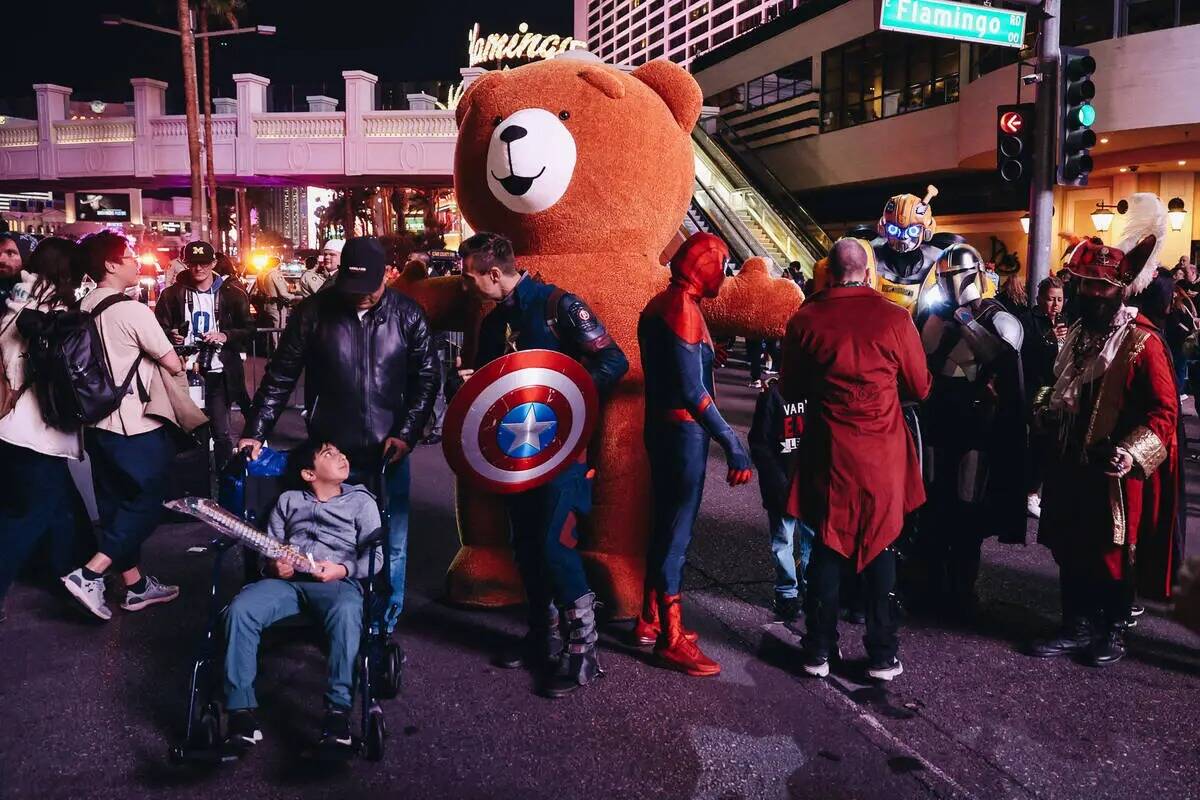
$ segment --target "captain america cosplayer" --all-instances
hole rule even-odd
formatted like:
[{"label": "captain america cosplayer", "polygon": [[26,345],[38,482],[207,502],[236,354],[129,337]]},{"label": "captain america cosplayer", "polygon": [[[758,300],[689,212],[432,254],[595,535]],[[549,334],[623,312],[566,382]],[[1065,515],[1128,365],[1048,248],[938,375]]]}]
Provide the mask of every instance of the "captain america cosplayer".
[{"label": "captain america cosplayer", "polygon": [[[547,483],[533,489],[505,496],[515,557],[529,603],[529,632],[518,646],[498,657],[496,665],[508,668],[527,666],[539,674],[542,694],[560,698],[597,678],[602,673],[596,648],[595,594],[590,589],[577,548],[576,516],[591,510],[591,471],[582,459]],[[592,311],[580,298],[517,269],[511,242],[499,234],[479,233],[462,242],[463,280],[468,290],[478,299],[497,303],[480,324],[475,366],[480,367],[512,350],[544,349],[563,353],[580,362],[588,371],[602,400],[628,370],[627,358]],[[525,435],[512,438],[511,446],[526,449],[508,454],[526,456],[545,443],[540,432],[548,433],[530,409]],[[567,639],[564,644],[558,609],[564,610]]]},{"label": "captain america cosplayer", "polygon": [[746,449],[716,408],[713,378],[714,345],[699,305],[702,299],[716,297],[723,280],[728,248],[718,237],[701,232],[688,239],[671,260],[671,279],[668,288],[651,299],[639,317],[638,336],[645,379],[645,442],[649,457],[654,496],[653,528],[647,556],[647,576],[642,610],[633,633],[635,644],[651,646],[660,665],[699,677],[718,675],[721,667],[699,649],[695,634],[683,628],[681,600],[682,570],[702,497],[710,440],[715,440],[724,450],[729,468],[728,481],[733,487],[750,481],[751,461]]}]

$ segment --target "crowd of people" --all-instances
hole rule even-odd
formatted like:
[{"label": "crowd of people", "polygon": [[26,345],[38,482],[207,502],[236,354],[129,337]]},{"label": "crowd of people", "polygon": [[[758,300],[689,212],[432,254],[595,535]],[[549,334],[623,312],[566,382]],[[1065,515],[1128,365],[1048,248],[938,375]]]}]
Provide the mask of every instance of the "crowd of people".
[{"label": "crowd of people", "polygon": [[[971,622],[984,539],[1024,544],[1028,516],[1040,517],[1039,537],[1060,567],[1063,623],[1060,633],[1027,648],[1035,656],[1079,655],[1097,667],[1121,660],[1124,630],[1136,622],[1135,597],[1165,598],[1183,551],[1179,525],[1180,396],[1186,394],[1188,351],[1196,326],[1194,269],[1163,270],[1135,295],[1154,237],[1125,252],[1090,239],[1074,243],[1061,274],[1042,280],[1031,308],[1010,288],[996,296],[987,264],[973,247],[959,240],[925,254],[922,236],[892,251],[929,259],[941,302],[910,309],[876,290],[882,264],[871,242],[839,239],[781,341],[749,344],[757,402],[747,448],[716,406],[713,378],[717,354],[700,303],[719,294],[730,255],[718,237],[697,233],[673,255],[669,286],[646,306],[638,325],[654,508],[643,606],[629,637],[661,666],[700,678],[721,672],[682,619],[683,569],[701,503],[710,442],[722,448],[730,486],[745,484],[756,469],[774,563],[775,612],[783,622],[806,620],[800,659],[805,672],[824,677],[839,658],[838,621],[847,610],[866,626],[867,675],[886,682],[904,673],[899,656],[900,602]],[[139,287],[139,261],[124,237],[104,231],[77,242],[52,237],[31,248],[23,237],[0,233],[0,485],[11,487],[0,506],[0,601],[38,543],[47,543],[49,567],[74,599],[101,621],[111,619],[104,575],[118,573],[126,589],[120,607],[130,613],[177,599],[180,590],[142,570],[142,547],[162,518],[172,461],[179,449],[210,438],[215,469],[258,456],[302,378],[308,442],[290,456],[296,487],[281,496],[267,526],[271,536],[316,555],[303,575],[286,558],[262,564],[263,578],[242,589],[225,614],[225,690],[231,739],[244,749],[261,740],[254,690],[258,641],[266,626],[301,609],[319,618],[330,640],[325,742],[349,747],[354,655],[361,634],[362,580],[372,578],[356,542],[382,525],[375,498],[386,500],[387,599],[380,624],[392,631],[404,607],[412,450],[437,439],[451,372],[459,382],[510,350],[551,349],[582,363],[603,402],[629,370],[628,357],[575,287],[557,288],[522,270],[507,238],[480,232],[461,246],[463,288],[494,308],[482,321],[472,363],[459,365],[416,301],[389,286],[389,255],[372,236],[331,242],[294,291],[263,273],[269,325],[282,331],[251,400],[241,362],[256,329],[248,293],[208,242],[191,242],[153,310],[129,297]],[[601,676],[595,593],[581,564],[575,520],[591,508],[591,471],[583,459],[542,485],[505,497],[517,565],[528,601],[528,634],[495,658],[500,666],[533,670],[543,696],[564,697]],[[99,519],[92,552],[76,557],[77,543],[91,525],[67,466],[87,454]],[[52,367],[72,356],[86,379]],[[201,385],[202,409],[188,391],[188,375]],[[908,204],[924,215],[931,195]],[[235,406],[245,418],[236,437]]]}]

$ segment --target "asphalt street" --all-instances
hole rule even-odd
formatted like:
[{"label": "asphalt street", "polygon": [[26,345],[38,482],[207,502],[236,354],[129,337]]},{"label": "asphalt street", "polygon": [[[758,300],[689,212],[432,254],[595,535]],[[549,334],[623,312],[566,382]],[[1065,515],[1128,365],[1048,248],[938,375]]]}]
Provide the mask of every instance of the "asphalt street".
[{"label": "asphalt street", "polygon": [[[521,626],[518,610],[480,611],[450,607],[441,601],[444,572],[457,547],[450,475],[438,447],[420,447],[415,454],[408,604],[400,628],[409,659],[402,696],[384,705],[391,736],[382,763],[323,764],[301,756],[319,726],[325,672],[320,648],[304,636],[276,636],[264,648],[258,689],[265,742],[241,763],[177,767],[167,762],[168,741],[182,725],[189,655],[202,629],[210,569],[209,534],[200,524],[164,524],[146,547],[145,567],[184,591],[178,602],[133,614],[117,610],[108,624],[86,617],[59,589],[32,581],[14,587],[0,632],[0,798],[404,797],[413,798],[665,798],[717,800],[736,798],[1180,798],[1200,796],[1200,641],[1152,605],[1130,637],[1130,657],[1103,672],[1065,660],[1040,661],[1020,654],[1021,642],[1055,627],[1057,612],[1056,568],[1044,548],[985,545],[980,622],[969,631],[909,618],[901,634],[905,674],[885,689],[862,683],[861,629],[843,623],[843,644],[849,663],[824,682],[800,675],[796,633],[773,620],[769,539],[756,485],[727,488],[719,451],[715,452],[687,575],[687,618],[724,670],[716,679],[697,679],[655,668],[644,653],[621,644],[622,627],[606,627],[601,641],[605,678],[561,702],[535,697],[528,674],[490,667],[489,656]],[[720,372],[720,407],[743,434],[749,425],[754,395],[740,369]],[[1198,513],[1195,470],[1188,480],[1189,515]],[[227,568],[222,592],[237,590],[237,563]],[[1200,438],[1200,423],[1191,416],[1191,436]],[[1190,551],[1200,545],[1193,519]]]}]

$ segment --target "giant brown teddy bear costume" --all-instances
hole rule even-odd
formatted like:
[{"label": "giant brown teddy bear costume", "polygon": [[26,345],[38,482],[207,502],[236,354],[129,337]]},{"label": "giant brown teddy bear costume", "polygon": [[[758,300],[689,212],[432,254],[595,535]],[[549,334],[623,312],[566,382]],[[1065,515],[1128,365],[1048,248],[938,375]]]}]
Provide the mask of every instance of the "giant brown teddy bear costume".
[{"label": "giant brown teddy bear costume", "polygon": [[[643,383],[636,330],[639,314],[650,298],[665,287],[669,276],[660,259],[669,245],[678,245],[680,225],[691,199],[694,176],[690,132],[700,116],[701,92],[692,76],[666,61],[653,61],[628,74],[599,62],[560,58],[481,76],[469,88],[456,110],[459,128],[455,161],[455,190],[462,213],[475,230],[501,233],[512,239],[520,267],[586,299],[629,358],[631,368],[609,400],[589,453],[596,470],[593,511],[580,533],[592,585],[616,619],[634,617],[640,609],[650,518],[650,481],[643,443]],[[456,503],[462,547],[448,571],[450,600],[485,607],[521,602],[522,592],[510,550],[506,516],[498,499],[459,483]],[[780,336],[803,297],[791,281],[772,279],[761,259],[751,259],[704,311],[714,335]],[[469,299],[457,278],[436,278],[401,286],[423,305],[434,327],[465,331],[464,364],[470,363],[478,322],[487,309]]]}]

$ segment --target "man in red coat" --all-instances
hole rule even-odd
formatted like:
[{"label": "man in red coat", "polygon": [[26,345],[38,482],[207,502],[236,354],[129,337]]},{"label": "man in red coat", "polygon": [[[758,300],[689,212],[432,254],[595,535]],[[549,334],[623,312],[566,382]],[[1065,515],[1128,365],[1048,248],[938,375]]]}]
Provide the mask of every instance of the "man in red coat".
[{"label": "man in red coat", "polygon": [[865,579],[867,631],[864,641],[869,658],[868,672],[875,679],[890,680],[903,672],[897,653],[897,618],[893,594],[896,564],[891,546],[900,534],[905,515],[924,503],[925,496],[915,445],[902,416],[901,400],[922,400],[930,393],[931,381],[922,344],[909,314],[866,285],[870,256],[859,240],[845,238],[835,243],[829,258],[830,288],[816,294],[791,318],[784,338],[782,380],[785,403],[808,402],[797,468],[790,491],[789,512],[817,530],[817,542],[809,563],[803,667],[811,675],[823,677],[829,674],[829,660],[838,655],[839,577],[847,560]]},{"label": "man in red coat", "polygon": [[1128,253],[1085,240],[1074,253],[1067,268],[1080,279],[1078,300],[1081,319],[1068,334],[1055,365],[1056,381],[1048,397],[1040,398],[1034,413],[1041,423],[1059,434],[1047,468],[1038,540],[1050,548],[1059,567],[1063,628],[1057,637],[1033,644],[1031,654],[1040,657],[1079,654],[1092,666],[1116,664],[1125,654],[1123,635],[1135,591],[1157,600],[1169,597],[1173,538],[1176,533],[1178,451],[1176,429],[1179,407],[1171,357],[1158,329],[1135,308],[1124,304],[1128,290],[1153,249],[1155,237],[1150,235]]}]

